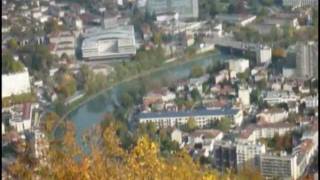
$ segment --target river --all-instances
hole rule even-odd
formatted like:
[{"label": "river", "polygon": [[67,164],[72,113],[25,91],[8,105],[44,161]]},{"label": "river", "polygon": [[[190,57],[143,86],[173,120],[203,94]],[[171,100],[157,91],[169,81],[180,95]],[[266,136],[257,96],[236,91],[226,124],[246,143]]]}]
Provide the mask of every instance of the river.
[{"label": "river", "polygon": [[[84,104],[71,113],[69,115],[67,119],[70,119],[74,123],[76,130],[76,138],[78,143],[80,143],[81,137],[84,132],[95,125],[100,123],[105,113],[113,111],[113,102],[117,101],[117,97],[121,90],[124,85],[129,85],[137,82],[140,79],[137,79],[132,81],[117,85],[88,102]],[[188,77],[193,66],[198,64],[205,68],[217,61],[222,61],[226,60],[229,56],[216,52],[206,56],[194,59],[187,63],[175,66],[149,74],[148,77],[153,81],[160,81],[164,79],[171,79],[175,80],[184,79]]]}]

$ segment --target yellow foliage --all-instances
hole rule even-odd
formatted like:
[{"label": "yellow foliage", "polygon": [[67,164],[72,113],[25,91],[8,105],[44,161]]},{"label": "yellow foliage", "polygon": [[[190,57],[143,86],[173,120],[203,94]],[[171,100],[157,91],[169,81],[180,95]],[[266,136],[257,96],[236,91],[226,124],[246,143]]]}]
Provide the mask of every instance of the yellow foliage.
[{"label": "yellow foliage", "polygon": [[274,57],[283,58],[285,58],[287,55],[286,51],[284,49],[280,48],[275,48],[274,50],[273,48],[272,54]]},{"label": "yellow foliage", "polygon": [[[97,180],[104,179],[127,180],[142,180],[146,179],[159,180],[184,179],[191,180],[214,180],[233,179],[229,171],[222,177],[215,171],[201,170],[199,164],[195,163],[187,152],[183,150],[175,154],[168,158],[164,158],[160,156],[158,144],[152,141],[146,136],[139,138],[136,145],[132,150],[128,151],[121,148],[119,139],[116,134],[116,129],[113,123],[100,134],[104,143],[91,147],[91,153],[88,155],[79,150],[79,148],[75,141],[74,125],[67,123],[66,132],[61,144],[62,148],[51,146],[47,156],[47,165],[38,165],[36,174],[34,169],[30,168],[25,164],[21,162],[11,167],[10,173],[21,179],[34,179],[34,176],[38,176],[42,179],[66,179]],[[250,175],[250,179],[256,177]]]}]

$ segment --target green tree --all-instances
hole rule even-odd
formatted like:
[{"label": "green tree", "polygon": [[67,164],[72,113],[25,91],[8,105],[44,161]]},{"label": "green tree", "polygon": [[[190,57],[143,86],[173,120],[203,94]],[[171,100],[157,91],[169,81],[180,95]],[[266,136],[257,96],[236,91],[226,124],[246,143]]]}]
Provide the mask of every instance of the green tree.
[{"label": "green tree", "polygon": [[261,3],[266,6],[271,6],[274,2],[274,0],[261,0]]},{"label": "green tree", "polygon": [[166,137],[165,138],[161,138],[160,147],[160,151],[164,154],[165,154],[173,152],[177,152],[179,149],[179,144],[176,142],[171,140],[170,138]]},{"label": "green tree", "polygon": [[237,76],[240,80],[241,81],[245,82],[249,79],[250,75],[250,70],[249,69],[244,72],[240,73],[238,73]]},{"label": "green tree", "polygon": [[204,71],[202,67],[200,65],[196,65],[192,67],[191,71],[191,75],[189,75],[193,78],[202,77],[200,76],[204,75]]},{"label": "green tree", "polygon": [[2,54],[2,73],[11,73],[20,72],[24,70],[24,66],[21,62],[17,61],[16,62],[13,58],[13,55],[9,52],[7,51]]},{"label": "green tree", "polygon": [[230,128],[232,124],[232,120],[229,118],[221,118],[217,123],[217,124],[216,128],[224,132],[227,132]]},{"label": "green tree", "polygon": [[26,64],[30,64],[32,70],[39,71],[43,72],[48,73],[49,69],[54,65],[58,63],[57,62],[53,55],[52,56],[47,46],[39,45],[37,45],[33,47],[27,47],[29,48],[25,49],[25,53],[27,56],[31,56],[29,58],[30,62]]},{"label": "green tree", "polygon": [[19,46],[16,40],[17,39],[11,38],[13,39],[10,39],[7,43],[8,48],[13,50],[17,50],[17,49]]},{"label": "green tree", "polygon": [[267,80],[265,79],[263,79],[257,82],[257,86],[259,90],[263,90],[267,88]]},{"label": "green tree", "polygon": [[133,104],[133,98],[126,92],[124,92],[120,97],[120,101],[121,105],[125,108],[128,108],[132,106]]},{"label": "green tree", "polygon": [[154,35],[153,40],[155,44],[159,47],[161,47],[162,41],[162,34],[160,32],[156,32]]},{"label": "green tree", "polygon": [[218,1],[214,1],[210,3],[210,7],[209,12],[210,16],[213,17],[218,14],[221,13],[222,7],[221,7],[219,2]]},{"label": "green tree", "polygon": [[194,101],[198,101],[201,100],[201,96],[197,88],[194,88],[191,92],[191,96]]},{"label": "green tree", "polygon": [[57,20],[53,19],[45,23],[44,29],[47,34],[49,34],[53,32],[56,32],[60,30],[60,27]]},{"label": "green tree", "polygon": [[250,94],[250,102],[253,103],[260,104],[261,100],[261,91],[257,89],[253,90]]}]

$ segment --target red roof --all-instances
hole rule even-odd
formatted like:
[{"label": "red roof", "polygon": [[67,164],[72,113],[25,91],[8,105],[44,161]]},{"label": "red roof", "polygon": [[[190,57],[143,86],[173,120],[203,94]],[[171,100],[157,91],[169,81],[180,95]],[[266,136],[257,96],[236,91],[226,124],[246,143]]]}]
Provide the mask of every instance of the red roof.
[{"label": "red roof", "polygon": [[250,125],[248,126],[244,129],[242,130],[240,134],[240,138],[247,139],[253,132],[255,128],[255,126],[254,125]]}]

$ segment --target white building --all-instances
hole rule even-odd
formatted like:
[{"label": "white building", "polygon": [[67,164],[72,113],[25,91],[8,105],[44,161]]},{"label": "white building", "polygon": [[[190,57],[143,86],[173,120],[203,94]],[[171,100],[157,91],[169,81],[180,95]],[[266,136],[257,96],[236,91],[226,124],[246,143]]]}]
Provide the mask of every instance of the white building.
[{"label": "white building", "polygon": [[175,142],[179,143],[179,146],[182,142],[182,132],[178,129],[174,129],[171,133],[171,140],[173,141],[177,141]]},{"label": "white building", "polygon": [[238,91],[238,95],[239,99],[243,106],[248,107],[250,106],[250,90],[248,88],[240,87]]},{"label": "white building", "polygon": [[298,113],[299,111],[299,107],[298,102],[292,102],[288,103],[288,112],[291,113]]},{"label": "white building", "polygon": [[318,76],[318,44],[319,43],[310,41],[311,42],[305,43],[300,43],[302,42],[297,43],[296,50],[296,74],[301,78],[310,78],[312,77],[317,78]]},{"label": "white building", "polygon": [[61,54],[65,54],[70,57],[74,57],[75,56],[76,38],[73,32],[69,31],[63,31],[65,32],[61,32],[51,33],[49,36],[49,40],[50,46],[49,44],[49,49],[51,53],[56,55],[60,57],[63,55]]},{"label": "white building", "polygon": [[272,51],[270,47],[264,46],[261,46],[257,47],[256,51],[256,55],[257,63],[260,64],[267,64],[271,63],[272,55]]},{"label": "white building", "polygon": [[256,115],[257,118],[267,123],[275,123],[286,120],[288,117],[288,112],[283,109],[277,109],[273,108],[275,109],[266,109],[262,112]]},{"label": "white building", "polygon": [[254,142],[262,138],[271,138],[275,136],[275,134],[277,134],[281,136],[288,132],[292,131],[295,127],[292,125],[288,123],[282,122],[278,122],[280,123],[264,124],[257,125],[255,126],[251,125],[242,130],[241,131],[239,136],[237,139],[237,141],[242,142],[249,142],[253,141]]},{"label": "white building", "polygon": [[285,78],[292,78],[295,74],[295,69],[293,68],[285,68],[285,66],[282,70],[282,73]]},{"label": "white building", "polygon": [[271,89],[274,91],[277,91],[281,90],[282,84],[280,82],[276,82],[271,85]]},{"label": "white building", "polygon": [[33,147],[34,157],[40,160],[40,163],[45,163],[47,152],[47,151],[49,147],[48,139],[46,137],[44,133],[42,133],[39,129],[35,129],[37,130],[34,130],[34,134],[33,139],[34,146]]},{"label": "white building", "polygon": [[108,29],[110,29],[115,28],[120,26],[124,26],[128,25],[129,21],[130,21],[129,18],[125,18],[120,16],[121,15],[111,16],[107,15],[105,16],[104,16],[101,23],[103,28]]},{"label": "white building", "polygon": [[298,100],[298,98],[293,92],[279,91],[268,91],[264,97],[263,100],[264,101],[271,105],[280,104],[278,103],[283,103],[294,102]]},{"label": "white building", "polygon": [[307,108],[314,108],[318,107],[318,100],[319,102],[318,98],[318,94],[317,96],[309,96],[303,99],[302,101],[305,102]]},{"label": "white building", "polygon": [[222,37],[223,33],[223,30],[222,23],[217,23],[219,24],[215,24],[215,26],[213,28],[213,36]]},{"label": "white building", "polygon": [[172,12],[176,12],[179,14],[179,18],[183,20],[189,19],[193,19],[198,18],[199,12],[198,4],[198,0],[152,0],[148,0],[146,4],[147,4],[147,10],[152,13],[159,14],[169,13]]},{"label": "white building", "polygon": [[191,78],[189,81],[188,85],[189,91],[192,91],[193,89],[197,89],[201,95],[202,93],[203,95],[203,87],[202,89],[203,84],[209,80],[210,75],[208,74],[207,74],[203,76],[198,78]]},{"label": "white building", "polygon": [[230,60],[228,61],[229,65],[229,70],[234,71],[237,73],[241,73],[246,71],[249,67],[249,60],[245,59],[239,59],[235,60]]},{"label": "white building", "polygon": [[170,112],[155,112],[141,113],[139,116],[139,123],[146,123],[151,122],[155,123],[158,127],[171,127],[178,126],[186,124],[189,119],[193,118],[197,124],[198,127],[205,127],[211,123],[212,122],[219,120],[223,118],[230,118],[233,120],[233,124],[237,126],[241,125],[243,119],[243,115],[241,110],[237,109],[216,109],[208,110],[205,109],[201,110],[190,111]]},{"label": "white building", "polygon": [[148,93],[147,95],[143,97],[143,101],[145,105],[149,105],[160,101],[164,103],[166,103],[174,100],[176,97],[175,93],[174,93],[170,91],[166,88],[161,88],[163,89],[160,89],[149,92]]},{"label": "white building", "polygon": [[2,129],[1,132],[2,130],[2,135],[6,134],[5,133],[5,126],[3,122],[1,123],[2,125]]},{"label": "white building", "polygon": [[32,115],[33,108],[31,103],[24,103],[26,104],[22,104],[14,106],[11,110],[12,117],[13,118],[9,119],[9,125],[16,129],[18,133],[19,132],[20,133],[26,130],[30,130],[31,129],[31,125]]},{"label": "white building", "polygon": [[264,154],[266,152],[266,148],[264,144],[249,142],[244,143],[240,142],[239,141],[236,145],[237,159],[237,169],[239,170],[244,167],[249,165],[249,167],[259,167],[260,164],[259,159],[260,154]]},{"label": "white building", "polygon": [[83,58],[89,60],[93,60],[113,58],[127,58],[136,55],[136,46],[135,35],[133,26],[122,26],[117,28],[107,29],[94,29],[90,32],[86,33],[85,38],[82,44],[82,52]]},{"label": "white building", "polygon": [[260,157],[260,170],[263,176],[268,177],[281,177],[281,179],[292,179],[296,180],[299,176],[299,172],[297,164],[297,155],[288,155],[284,153],[279,156],[278,155],[266,154],[261,154]]},{"label": "white building", "polygon": [[231,24],[242,26],[245,26],[253,22],[256,18],[256,16],[254,15],[248,15],[232,14],[233,15],[225,14],[218,14],[220,15],[216,15],[215,18],[216,20],[224,22]]},{"label": "white building", "polygon": [[318,0],[283,0],[282,2],[284,7],[285,6],[292,7],[293,9],[301,7],[308,6],[314,7],[318,6]]},{"label": "white building", "polygon": [[202,148],[200,148],[204,150],[204,156],[207,157],[212,153],[214,146],[215,142],[223,139],[223,132],[219,130],[211,129],[202,129],[200,130],[195,130],[193,133],[192,132],[188,138],[188,144],[193,146],[196,144],[202,144]]},{"label": "white building", "polygon": [[225,80],[227,80],[231,79],[236,78],[236,73],[233,71],[232,70],[229,74],[228,70],[222,70],[216,75],[215,76],[215,83],[219,83]]},{"label": "white building", "polygon": [[30,83],[30,79],[29,74],[27,68],[24,68],[26,69],[22,72],[20,72],[12,74],[2,74],[2,98],[9,97],[12,95],[18,95],[31,92]]}]

